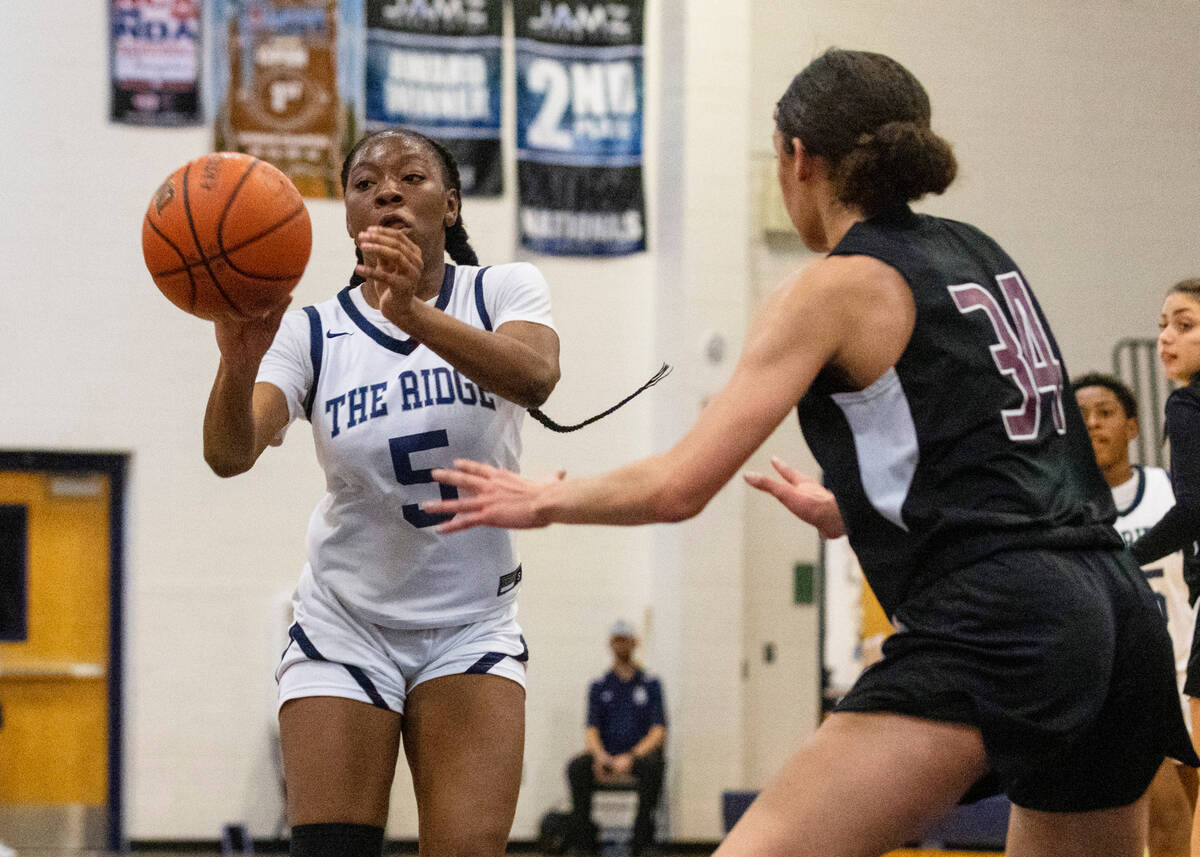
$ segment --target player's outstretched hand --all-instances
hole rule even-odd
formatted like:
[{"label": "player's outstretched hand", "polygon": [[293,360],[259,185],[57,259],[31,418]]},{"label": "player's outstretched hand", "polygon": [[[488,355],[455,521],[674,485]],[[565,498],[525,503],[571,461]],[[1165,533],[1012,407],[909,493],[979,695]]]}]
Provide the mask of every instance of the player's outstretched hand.
[{"label": "player's outstretched hand", "polygon": [[753,472],[744,472],[744,479],[748,484],[773,496],[798,517],[817,528],[823,538],[832,539],[845,535],[845,528],[833,494],[816,480],[798,471],[777,457],[772,457],[772,464],[781,477],[783,481]]},{"label": "player's outstretched hand", "polygon": [[231,364],[257,364],[270,347],[278,330],[281,320],[293,297],[289,294],[275,306],[260,316],[242,318],[221,316],[214,320],[216,339],[222,358]]},{"label": "player's outstretched hand", "polygon": [[455,459],[453,469],[433,469],[431,476],[440,483],[453,486],[467,495],[454,500],[435,501],[422,504],[422,509],[430,514],[455,515],[452,519],[438,526],[438,533],[450,533],[478,526],[486,526],[514,529],[528,529],[544,527],[550,522],[538,513],[538,500],[544,491],[565,477],[565,469],[544,480],[530,480],[504,469],[467,459]]}]

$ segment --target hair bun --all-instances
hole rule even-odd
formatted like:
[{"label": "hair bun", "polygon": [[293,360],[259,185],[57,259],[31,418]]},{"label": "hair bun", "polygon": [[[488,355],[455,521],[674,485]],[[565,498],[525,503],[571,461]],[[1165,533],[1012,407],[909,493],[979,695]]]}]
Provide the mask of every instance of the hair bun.
[{"label": "hair bun", "polygon": [[868,215],[892,206],[916,200],[929,193],[942,193],[955,178],[957,166],[950,144],[923,124],[908,120],[887,122],[871,132],[864,132],[856,138],[854,148],[838,163],[834,177],[840,200],[860,207]]}]

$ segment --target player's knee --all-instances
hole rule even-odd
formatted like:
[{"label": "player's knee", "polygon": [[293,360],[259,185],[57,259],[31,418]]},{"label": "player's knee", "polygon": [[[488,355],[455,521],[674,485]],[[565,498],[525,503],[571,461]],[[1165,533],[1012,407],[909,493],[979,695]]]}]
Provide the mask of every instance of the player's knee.
[{"label": "player's knee", "polygon": [[290,857],[381,857],[384,832],[383,828],[370,825],[343,823],[296,824],[291,830]]},{"label": "player's knee", "polygon": [[510,826],[499,824],[491,824],[482,822],[458,825],[453,831],[446,831],[441,835],[422,836],[421,848],[422,852],[441,857],[500,857],[505,853]]}]

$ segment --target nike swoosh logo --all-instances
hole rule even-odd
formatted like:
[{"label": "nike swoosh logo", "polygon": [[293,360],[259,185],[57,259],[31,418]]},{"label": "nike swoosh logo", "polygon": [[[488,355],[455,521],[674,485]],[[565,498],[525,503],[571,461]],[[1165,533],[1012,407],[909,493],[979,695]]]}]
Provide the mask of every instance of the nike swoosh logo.
[{"label": "nike swoosh logo", "polygon": [[331,339],[337,337],[349,335],[353,332],[348,331],[340,332],[334,332],[330,331],[326,333],[327,338]]}]

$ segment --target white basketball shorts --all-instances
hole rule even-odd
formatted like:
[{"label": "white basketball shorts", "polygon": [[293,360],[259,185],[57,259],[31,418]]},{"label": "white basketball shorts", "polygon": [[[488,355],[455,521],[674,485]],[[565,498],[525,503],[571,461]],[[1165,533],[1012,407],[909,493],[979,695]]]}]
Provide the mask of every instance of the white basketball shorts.
[{"label": "white basketball shorts", "polygon": [[305,575],[293,600],[294,620],[289,630],[289,640],[276,672],[279,706],[292,699],[314,696],[331,696],[354,699],[403,714],[406,697],[420,683],[443,676],[461,674],[484,674],[506,677],[524,687],[528,650],[516,619],[517,607],[515,601],[497,616],[464,625],[424,630],[392,629],[358,619],[335,598]]}]

